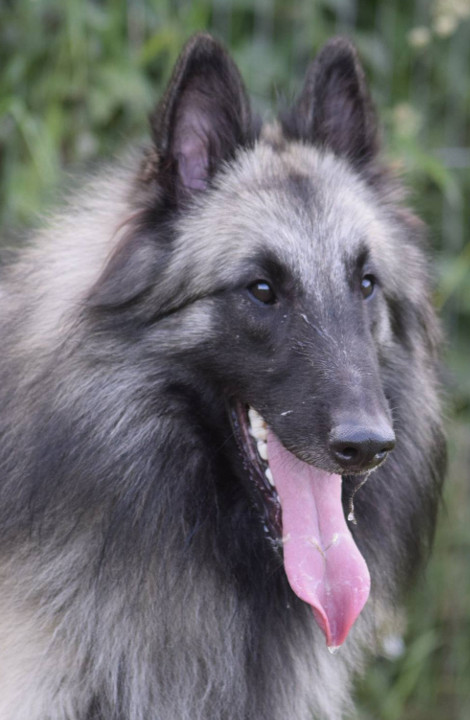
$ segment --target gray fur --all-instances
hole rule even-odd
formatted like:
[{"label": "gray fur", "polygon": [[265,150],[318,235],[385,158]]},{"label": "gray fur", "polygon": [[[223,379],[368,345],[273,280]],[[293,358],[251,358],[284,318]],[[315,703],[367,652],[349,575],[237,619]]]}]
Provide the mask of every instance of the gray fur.
[{"label": "gray fur", "polygon": [[[180,91],[174,79],[155,133],[157,148],[105,169],[58,216],[50,220],[2,276],[0,387],[0,720],[339,720],[351,708],[351,678],[393,623],[393,608],[429,548],[442,469],[439,388],[436,376],[439,330],[429,299],[429,274],[418,221],[403,207],[399,191],[375,159],[356,168],[358,151],[340,158],[323,135],[321,147],[274,123],[242,144],[237,136],[248,129],[246,100],[242,102],[233,154],[221,150],[215,166],[201,155],[208,150],[203,138],[192,163],[193,146],[176,176],[176,206],[153,233],[140,222],[151,204],[163,206],[167,176],[160,159],[168,146],[185,153],[179,137],[159,147],[171,129],[171,106]],[[254,599],[223,564],[217,546],[223,509],[218,508],[210,489],[218,483],[214,462],[233,439],[223,424],[220,400],[204,369],[210,361],[219,384],[218,351],[226,347],[236,359],[246,353],[244,339],[221,326],[220,300],[238,287],[253,257],[267,250],[287,268],[298,296],[290,320],[301,328],[291,340],[306,372],[321,377],[322,386],[355,392],[362,382],[364,345],[351,338],[345,269],[363,244],[381,270],[384,292],[373,333],[371,370],[397,392],[391,407],[398,439],[397,448],[358,495],[357,542],[366,557],[373,577],[373,594],[341,652],[331,657],[309,610],[284,585],[282,563],[269,547],[273,587],[266,564],[266,594]],[[278,422],[288,441],[301,422],[299,396],[293,391],[291,404],[277,404]],[[196,371],[187,369],[194,360],[207,383],[189,414],[186,394]],[[297,453],[315,464],[327,463],[319,443],[308,448],[302,438]],[[276,374],[269,358],[260,367],[250,357],[254,374]],[[210,136],[209,120],[197,110],[195,125]],[[303,397],[315,408],[316,392],[305,384]],[[253,548],[262,548],[261,524],[255,526]],[[218,445],[208,454],[206,422]],[[252,507],[242,492],[236,507]],[[212,47],[210,39],[204,36],[192,43]],[[326,349],[321,360],[315,354],[319,345]]]}]

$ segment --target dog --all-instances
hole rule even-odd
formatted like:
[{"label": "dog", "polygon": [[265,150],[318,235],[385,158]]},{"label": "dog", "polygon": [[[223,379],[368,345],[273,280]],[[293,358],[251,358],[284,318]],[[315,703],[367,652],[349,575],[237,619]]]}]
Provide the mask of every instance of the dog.
[{"label": "dog", "polygon": [[309,68],[299,98],[267,127],[253,113],[238,70],[224,48],[208,34],[197,34],[184,47],[164,95],[151,118],[152,143],[103,168],[2,267],[0,290],[0,540],[0,719],[9,720],[339,720],[351,707],[351,681],[388,631],[405,592],[429,553],[445,464],[439,381],[440,328],[432,304],[423,225],[406,206],[402,189],[380,158],[377,123],[355,47],[343,37],[328,41]]}]

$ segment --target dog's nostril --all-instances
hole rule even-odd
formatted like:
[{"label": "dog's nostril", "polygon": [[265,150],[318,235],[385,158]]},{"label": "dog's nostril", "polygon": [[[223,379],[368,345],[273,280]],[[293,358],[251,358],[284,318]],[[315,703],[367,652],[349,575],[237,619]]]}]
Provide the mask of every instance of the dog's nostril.
[{"label": "dog's nostril", "polygon": [[394,440],[393,442],[388,443],[388,445],[377,452],[375,457],[379,460],[381,460],[394,448],[395,444]]},{"label": "dog's nostril", "polygon": [[358,449],[350,446],[343,448],[336,451],[337,455],[342,457],[346,460],[352,460],[357,457],[358,453]]}]

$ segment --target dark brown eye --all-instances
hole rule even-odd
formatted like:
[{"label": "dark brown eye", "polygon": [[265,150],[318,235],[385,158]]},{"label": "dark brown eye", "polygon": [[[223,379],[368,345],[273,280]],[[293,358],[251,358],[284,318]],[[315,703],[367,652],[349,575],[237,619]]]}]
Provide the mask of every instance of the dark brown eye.
[{"label": "dark brown eye", "polygon": [[371,297],[374,291],[376,283],[375,276],[368,274],[370,275],[366,275],[362,278],[361,285],[361,290],[363,298],[367,299]]},{"label": "dark brown eye", "polygon": [[276,301],[276,297],[274,292],[270,285],[265,281],[259,280],[261,281],[257,281],[248,287],[248,291],[256,300],[264,304],[268,305],[272,304]]}]

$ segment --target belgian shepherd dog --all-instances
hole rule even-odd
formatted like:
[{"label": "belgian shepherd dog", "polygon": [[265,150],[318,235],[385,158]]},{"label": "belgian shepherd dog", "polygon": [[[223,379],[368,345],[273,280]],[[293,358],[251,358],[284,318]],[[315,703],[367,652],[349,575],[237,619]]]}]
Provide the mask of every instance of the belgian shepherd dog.
[{"label": "belgian shepherd dog", "polygon": [[265,128],[253,114],[237,68],[224,49],[204,33],[189,40],[151,120],[152,142],[94,177],[3,267],[0,289],[0,550],[0,719],[11,720],[337,720],[350,708],[351,678],[388,632],[405,590],[427,556],[432,538],[445,458],[440,412],[438,369],[439,328],[430,299],[430,278],[422,225],[404,204],[403,194],[379,157],[377,126],[357,53],[348,41],[338,37],[327,44],[312,63],[296,103]]}]

